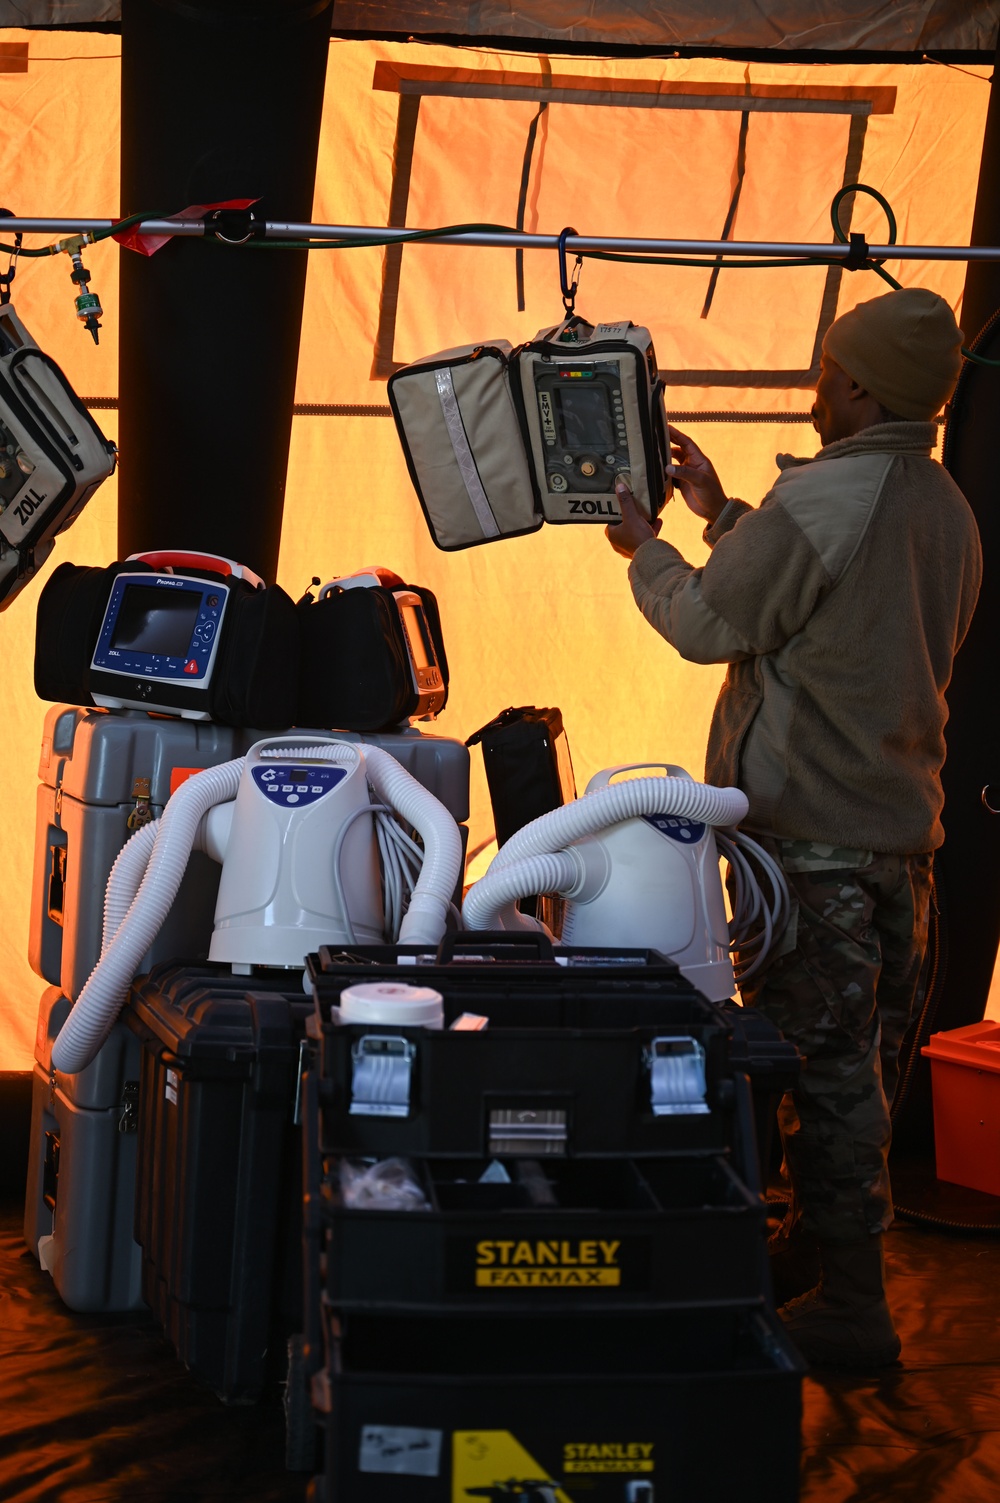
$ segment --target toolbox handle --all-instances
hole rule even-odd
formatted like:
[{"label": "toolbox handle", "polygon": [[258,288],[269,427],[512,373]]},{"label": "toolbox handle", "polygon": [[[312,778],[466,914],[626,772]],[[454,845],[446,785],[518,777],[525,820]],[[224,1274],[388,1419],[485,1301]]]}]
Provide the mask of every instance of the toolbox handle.
[{"label": "toolbox handle", "polygon": [[321,1190],[320,1117],[318,1063],[315,1056],[303,1059],[305,1067],[300,1078],[302,1117],[302,1166],[304,1226],[302,1244],[303,1266],[303,1325],[305,1348],[306,1375],[310,1377],[321,1367],[323,1348],[321,1311],[323,1284],[320,1267],[323,1233],[323,1206]]},{"label": "toolbox handle", "polygon": [[[438,947],[436,963],[443,966],[451,963],[465,952],[476,956],[488,953],[496,960],[511,959],[522,961],[526,959],[556,963],[551,936],[540,931],[483,930],[470,935],[470,931],[453,931],[445,934]],[[493,952],[513,949],[531,951],[530,957],[522,954],[516,956]]]},{"label": "toolbox handle", "polygon": [[736,1136],[739,1144],[739,1168],[746,1185],[752,1195],[758,1196],[763,1193],[760,1175],[751,1083],[749,1075],[738,1069],[733,1076]]},{"label": "toolbox handle", "polygon": [[[752,1085],[750,1075],[738,1069],[733,1076],[735,1129],[734,1136],[739,1146],[737,1165],[747,1189],[752,1197],[764,1199],[764,1188],[761,1181],[753,1105]],[[759,1239],[757,1253],[759,1282],[769,1301],[773,1301],[774,1295],[770,1261],[764,1239]]]}]

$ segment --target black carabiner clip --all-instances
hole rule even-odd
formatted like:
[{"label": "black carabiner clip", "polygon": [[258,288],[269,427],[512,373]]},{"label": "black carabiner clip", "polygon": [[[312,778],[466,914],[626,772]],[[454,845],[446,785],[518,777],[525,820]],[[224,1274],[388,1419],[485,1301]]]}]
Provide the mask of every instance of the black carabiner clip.
[{"label": "black carabiner clip", "polygon": [[575,300],[580,278],[580,270],[583,264],[583,257],[577,253],[575,265],[576,277],[570,282],[567,266],[566,238],[571,235],[575,236],[578,232],[572,227],[565,227],[558,237],[558,248],[560,285],[564,309],[567,315],[571,317],[575,311]]},{"label": "black carabiner clip", "polygon": [[[22,248],[23,236],[19,230],[14,236],[14,243],[6,272],[0,274],[0,305],[10,304],[11,299],[11,284],[15,278],[18,257]],[[0,218],[11,218],[16,217],[13,212],[5,208],[0,208]]]}]

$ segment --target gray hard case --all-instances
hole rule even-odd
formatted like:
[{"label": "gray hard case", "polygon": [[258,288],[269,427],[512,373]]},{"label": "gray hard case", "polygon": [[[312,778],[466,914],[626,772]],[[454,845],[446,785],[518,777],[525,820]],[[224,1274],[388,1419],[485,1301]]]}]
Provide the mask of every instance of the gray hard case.
[{"label": "gray hard case", "polygon": [[132,1235],[136,1167],[137,1117],[140,1042],[119,1022],[92,1064],[74,1076],[51,1073],[51,1046],[70,1009],[69,1001],[53,985],[43,994],[37,1026],[24,1234],[27,1245],[50,1275],[61,1298],[70,1309],[86,1312],[131,1310],[141,1307],[141,1252]]}]

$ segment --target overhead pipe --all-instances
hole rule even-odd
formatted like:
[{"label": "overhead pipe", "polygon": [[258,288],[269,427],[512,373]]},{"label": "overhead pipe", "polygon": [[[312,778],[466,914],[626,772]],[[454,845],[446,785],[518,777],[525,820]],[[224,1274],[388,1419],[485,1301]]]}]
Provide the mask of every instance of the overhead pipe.
[{"label": "overhead pipe", "polygon": [[[455,246],[548,250],[559,250],[561,236],[502,229],[440,233],[418,229],[324,224],[270,220],[255,209],[252,238],[265,241],[302,240],[393,243],[397,241]],[[646,253],[667,255],[817,257],[846,261],[858,253],[850,244],[617,237],[574,234],[565,237],[566,252],[591,252]],[[913,245],[865,245],[868,256],[872,260],[1000,262],[1000,244],[968,246]],[[115,221],[107,219],[8,218],[3,220],[2,233],[83,234],[106,236],[115,229]],[[181,220],[165,217],[142,220],[140,233],[182,239],[223,238],[212,221],[204,219]],[[995,237],[1000,242],[1000,226]]]}]

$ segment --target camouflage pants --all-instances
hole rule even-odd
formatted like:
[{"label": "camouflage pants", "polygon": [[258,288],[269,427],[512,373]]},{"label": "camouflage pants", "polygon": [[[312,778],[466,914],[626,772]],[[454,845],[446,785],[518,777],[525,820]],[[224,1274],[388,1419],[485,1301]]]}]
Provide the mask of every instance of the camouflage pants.
[{"label": "camouflage pants", "polygon": [[910,1019],[927,936],[932,856],[903,857],[841,850],[807,841],[771,840],[763,842],[784,868],[792,901],[792,915],[775,959],[744,988],[743,1004],[760,1008],[806,1057],[797,1088],[782,1099],[778,1122],[797,1215],[824,1242],[845,1242],[886,1229],[893,1219],[887,1160],[891,1137],[889,1107],[897,1084],[899,1050]]}]

